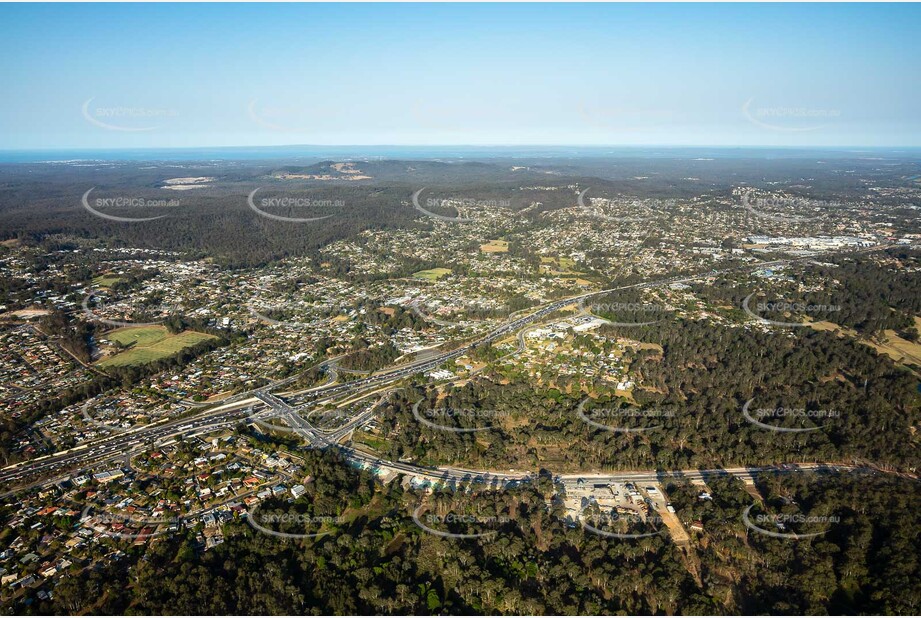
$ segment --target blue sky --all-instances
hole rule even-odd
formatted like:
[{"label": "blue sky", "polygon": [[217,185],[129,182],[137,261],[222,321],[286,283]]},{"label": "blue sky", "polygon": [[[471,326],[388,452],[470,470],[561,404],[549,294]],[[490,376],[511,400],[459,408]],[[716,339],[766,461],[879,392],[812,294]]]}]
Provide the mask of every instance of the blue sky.
[{"label": "blue sky", "polygon": [[191,147],[302,144],[477,144],[857,146],[921,146],[921,5],[658,4],[591,4],[223,5],[4,5],[0,6],[0,149]]}]

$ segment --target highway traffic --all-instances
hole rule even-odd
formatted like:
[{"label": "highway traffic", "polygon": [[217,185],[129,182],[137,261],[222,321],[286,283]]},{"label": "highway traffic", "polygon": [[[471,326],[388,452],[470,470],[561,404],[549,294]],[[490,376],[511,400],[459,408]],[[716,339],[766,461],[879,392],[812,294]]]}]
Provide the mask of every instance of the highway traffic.
[{"label": "highway traffic", "polygon": [[[247,409],[262,404],[270,408],[313,447],[322,448],[333,445],[357,425],[354,418],[348,422],[348,431],[335,431],[326,436],[311,425],[289,404],[270,392],[293,382],[300,376],[295,375],[257,390],[234,395],[217,406],[178,420],[156,423],[136,428],[85,443],[75,448],[12,465],[0,470],[0,483],[10,488],[39,476],[48,479],[75,472],[121,457],[166,438],[232,426],[247,419],[251,414]],[[529,314],[499,326],[480,338],[436,356],[385,370],[369,376],[338,384],[324,385],[296,393],[292,401],[305,400],[312,403],[342,395],[352,395],[420,373],[435,369],[446,362],[469,353],[475,347],[501,339],[562,308],[591,298],[625,290],[651,288],[690,282],[739,270],[752,270],[781,266],[808,257],[738,266],[691,276],[678,276],[656,281],[637,283],[583,294],[554,301]],[[384,462],[350,451],[345,451],[358,460],[399,471],[425,476],[447,475],[451,478],[471,474],[448,469],[431,470],[400,463]],[[482,473],[494,477],[520,481],[525,475],[509,475]],[[333,367],[334,359],[328,359],[310,369]]]}]

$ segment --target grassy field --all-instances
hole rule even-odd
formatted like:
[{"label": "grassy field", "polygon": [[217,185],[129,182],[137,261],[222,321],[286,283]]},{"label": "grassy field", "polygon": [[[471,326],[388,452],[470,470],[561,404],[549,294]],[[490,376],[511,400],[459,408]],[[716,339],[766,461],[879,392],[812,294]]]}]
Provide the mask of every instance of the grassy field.
[{"label": "grassy field", "polygon": [[357,429],[353,434],[353,441],[364,445],[379,453],[386,452],[389,446],[389,441],[386,440],[367,433]]},{"label": "grassy field", "polygon": [[171,356],[183,349],[209,339],[216,339],[213,335],[191,331],[185,331],[176,335],[170,334],[165,326],[155,326],[129,327],[118,329],[106,334],[103,338],[133,347],[97,363],[103,367],[138,366]]},{"label": "grassy field", "polygon": [[106,333],[103,338],[120,344],[124,346],[133,345],[137,347],[146,347],[164,339],[170,336],[168,329],[164,326],[158,325],[151,325],[149,326],[137,326],[121,328]]},{"label": "grassy field", "polygon": [[546,274],[555,275],[578,275],[583,273],[574,270],[575,265],[575,261],[567,257],[553,257],[541,256],[541,262],[540,271]]},{"label": "grassy field", "polygon": [[488,242],[480,246],[481,251],[488,253],[503,253],[508,251],[509,243],[503,240],[489,240]]},{"label": "grassy field", "polygon": [[815,322],[809,322],[808,326],[813,329],[819,331],[825,331],[835,333],[840,337],[845,336],[856,338],[859,336],[857,332],[850,328],[844,327],[829,321],[817,321]]},{"label": "grassy field", "polygon": [[109,287],[113,285],[121,279],[121,278],[115,275],[99,275],[101,276],[94,277],[92,282],[94,287]]},{"label": "grassy field", "polygon": [[411,275],[415,278],[424,279],[432,281],[435,281],[451,273],[452,271],[446,268],[435,268],[427,270],[419,271]]},{"label": "grassy field", "polygon": [[[912,365],[921,366],[921,343],[908,341],[902,338],[893,330],[886,330],[868,339],[860,337],[858,333],[852,329],[843,327],[827,321],[812,322],[808,325],[813,329],[833,332],[840,336],[848,336],[874,349],[880,354],[888,355],[892,360],[905,366]],[[915,327],[921,330],[921,317],[914,317]]]},{"label": "grassy field", "polygon": [[575,266],[575,261],[570,258],[566,257],[554,257],[542,256],[540,260],[542,264],[555,264],[562,268],[570,269]]},{"label": "grassy field", "polygon": [[[874,337],[871,341],[862,341],[877,350],[879,353],[886,354],[896,362],[905,365],[910,365],[921,366],[921,343],[912,342],[899,337],[897,333],[893,330],[884,330],[881,336]],[[921,318],[915,318],[917,324],[921,329]]]}]

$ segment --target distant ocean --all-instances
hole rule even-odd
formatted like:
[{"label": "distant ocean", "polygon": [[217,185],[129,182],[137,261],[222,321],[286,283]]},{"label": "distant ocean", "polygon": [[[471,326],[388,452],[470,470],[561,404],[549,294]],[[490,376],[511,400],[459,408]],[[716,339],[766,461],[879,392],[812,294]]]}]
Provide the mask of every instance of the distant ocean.
[{"label": "distant ocean", "polygon": [[442,159],[589,158],[698,158],[702,159],[745,158],[763,159],[786,158],[868,158],[921,159],[921,148],[788,148],[766,147],[712,147],[538,146],[296,146],[289,146],[158,149],[0,150],[0,163],[23,163],[77,161],[244,161],[286,159]]}]

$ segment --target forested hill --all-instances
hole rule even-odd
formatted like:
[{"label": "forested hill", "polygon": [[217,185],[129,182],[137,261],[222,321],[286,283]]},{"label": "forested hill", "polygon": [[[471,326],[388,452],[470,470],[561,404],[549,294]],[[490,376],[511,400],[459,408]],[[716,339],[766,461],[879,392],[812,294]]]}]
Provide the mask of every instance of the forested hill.
[{"label": "forested hill", "polygon": [[[413,192],[426,187],[435,198],[471,197],[507,200],[509,209],[521,210],[539,198],[547,208],[572,206],[572,192],[522,191],[519,186],[545,179],[546,175],[528,172],[512,173],[507,166],[479,163],[383,162],[355,164],[356,175],[335,170],[333,161],[306,166],[285,166],[278,162],[263,164],[165,164],[149,165],[123,163],[74,165],[30,164],[0,166],[0,212],[4,220],[0,241],[17,238],[33,242],[58,234],[98,241],[114,246],[178,251],[189,257],[209,257],[229,267],[256,266],[286,257],[314,255],[319,248],[367,230],[419,227],[420,213],[409,204]],[[295,218],[328,217],[319,222],[299,224],[273,220],[253,211],[246,199],[256,188],[255,207],[276,197],[302,201],[299,207],[260,207],[271,214]],[[81,201],[89,189],[88,204],[104,214],[132,218],[163,217],[155,220],[132,223],[111,220],[89,213]],[[208,178],[187,190],[164,189],[165,181],[176,178]],[[110,206],[98,200],[131,200],[130,205]]]},{"label": "forested hill", "polygon": [[[796,540],[771,538],[745,529],[740,514],[753,500],[738,480],[719,478],[708,481],[714,499],[701,502],[698,489],[678,479],[665,483],[680,519],[701,525],[693,550],[682,550],[663,535],[628,540],[603,537],[565,523],[548,500],[554,488],[547,474],[538,483],[507,492],[437,493],[431,499],[393,483],[385,487],[375,485],[368,474],[350,468],[331,453],[306,452],[315,479],[305,500],[263,506],[280,514],[294,509],[305,515],[342,516],[343,523],[321,537],[293,541],[259,533],[239,519],[225,525],[226,542],[204,553],[197,549],[194,535],[130,547],[122,561],[63,580],[52,600],[17,609],[31,613],[178,614],[202,615],[253,614],[504,614],[913,614],[921,604],[921,585],[915,576],[921,551],[918,529],[921,498],[914,481],[897,477],[849,475],[761,476],[758,489],[771,508],[834,513],[834,524],[821,536]],[[508,516],[497,535],[471,539],[443,538],[422,530],[410,517],[416,505],[429,499],[460,512],[475,501]]]}]

